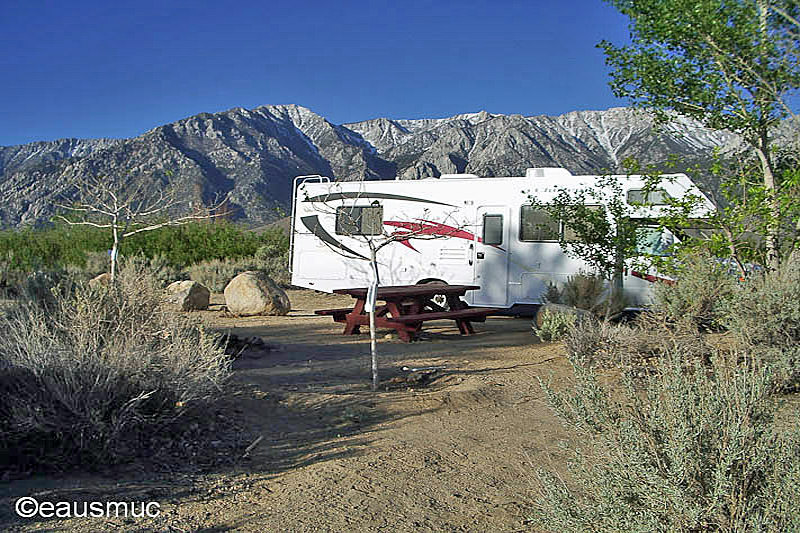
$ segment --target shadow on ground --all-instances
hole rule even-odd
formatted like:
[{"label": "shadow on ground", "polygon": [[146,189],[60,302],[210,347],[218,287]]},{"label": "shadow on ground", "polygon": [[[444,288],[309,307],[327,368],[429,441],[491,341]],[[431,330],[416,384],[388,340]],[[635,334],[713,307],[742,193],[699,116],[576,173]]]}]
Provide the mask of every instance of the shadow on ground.
[{"label": "shadow on ground", "polygon": [[[397,391],[370,391],[369,335],[342,336],[340,325],[302,309],[287,317],[270,317],[266,320],[230,320],[208,326],[243,337],[260,337],[270,349],[260,355],[239,357],[234,365],[237,393],[232,401],[237,413],[231,424],[232,431],[242,431],[241,440],[250,445],[213,467],[200,470],[178,464],[173,471],[157,471],[138,464],[93,474],[69,473],[57,476],[42,476],[0,483],[0,529],[41,528],[61,531],[59,520],[21,521],[14,512],[14,502],[25,495],[48,501],[152,501],[205,503],[224,497],[226,492],[257,486],[285,471],[365,453],[379,427],[400,417],[411,417],[442,408],[427,404],[414,407],[412,411],[386,410],[385,406],[399,396]],[[388,331],[380,331],[379,354],[381,377],[385,382],[408,374],[404,367],[442,367],[430,388],[447,388],[450,377],[515,369],[505,364],[496,355],[533,343],[528,320],[498,317],[476,324],[476,335],[461,337],[452,323],[429,323],[418,341],[408,343],[384,338]],[[204,528],[197,531],[226,531],[238,528],[234,522],[221,527]],[[486,368],[484,349],[493,349],[492,368]],[[481,360],[482,369],[470,369],[471,363]],[[230,487],[215,486],[216,480]]]}]

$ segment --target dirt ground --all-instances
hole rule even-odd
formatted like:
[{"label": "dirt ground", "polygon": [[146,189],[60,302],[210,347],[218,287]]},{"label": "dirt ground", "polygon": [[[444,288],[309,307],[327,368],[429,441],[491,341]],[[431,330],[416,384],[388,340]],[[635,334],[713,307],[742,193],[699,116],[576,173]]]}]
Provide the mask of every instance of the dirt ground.
[{"label": "dirt ground", "polygon": [[[387,390],[370,392],[369,335],[341,336],[342,325],[313,314],[314,309],[350,306],[351,298],[305,291],[289,291],[293,311],[285,317],[225,318],[217,308],[200,314],[208,326],[243,336],[261,336],[268,349],[256,355],[245,355],[236,361],[235,381],[245,390],[237,399],[254,445],[247,457],[237,458],[234,466],[201,473],[136,472],[134,468],[102,475],[75,474],[34,478],[0,483],[0,531],[371,531],[530,531],[531,502],[536,500],[535,467],[563,468],[568,453],[557,444],[568,437],[546,405],[537,379],[551,379],[564,385],[572,375],[560,345],[538,344],[530,333],[530,319],[496,317],[475,325],[476,335],[462,338],[452,321],[427,324],[421,340],[408,344],[381,335],[379,345],[381,371]],[[19,519],[14,512],[14,502],[23,495],[54,502],[114,501],[159,502],[161,512],[157,518],[123,518]],[[407,368],[432,367],[442,367],[425,386],[407,382]]]}]

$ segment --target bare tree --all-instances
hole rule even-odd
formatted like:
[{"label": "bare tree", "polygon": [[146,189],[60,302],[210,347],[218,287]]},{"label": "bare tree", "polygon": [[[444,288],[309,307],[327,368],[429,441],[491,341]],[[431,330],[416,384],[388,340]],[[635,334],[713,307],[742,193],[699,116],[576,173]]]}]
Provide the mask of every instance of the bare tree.
[{"label": "bare tree", "polygon": [[356,239],[365,245],[369,252],[368,256],[349,249],[344,249],[325,242],[328,248],[339,255],[351,259],[364,261],[369,264],[370,278],[365,308],[369,315],[370,344],[372,379],[372,390],[377,390],[379,384],[378,361],[375,320],[375,302],[380,281],[379,268],[379,252],[391,244],[398,243],[412,248],[411,241],[448,238],[462,232],[465,225],[456,221],[454,215],[457,209],[453,208],[437,221],[432,221],[432,212],[427,208],[417,216],[415,221],[392,225],[385,224],[383,220],[382,207],[378,202],[365,204],[363,185],[354,193],[343,194],[341,183],[330,183],[331,188],[327,194],[313,204],[315,210],[324,214],[337,217],[337,233]]},{"label": "bare tree", "polygon": [[[182,225],[195,221],[227,216],[230,212],[227,207],[226,198],[206,206],[193,206],[191,202],[177,199],[173,190],[166,192],[154,182],[141,181],[131,188],[120,183],[100,177],[82,178],[73,184],[68,191],[76,199],[71,203],[60,203],[56,206],[75,216],[56,215],[59,219],[70,225],[82,225],[111,230],[113,242],[110,254],[110,272],[112,283],[115,278],[117,269],[119,248],[124,239],[135,234],[154,230],[168,226]],[[192,210],[186,215],[186,209]]]}]

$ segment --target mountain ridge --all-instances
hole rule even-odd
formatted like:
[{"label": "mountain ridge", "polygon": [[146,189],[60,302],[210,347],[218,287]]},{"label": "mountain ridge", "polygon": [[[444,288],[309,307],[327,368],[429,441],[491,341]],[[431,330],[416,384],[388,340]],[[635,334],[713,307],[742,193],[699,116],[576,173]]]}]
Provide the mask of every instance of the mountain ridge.
[{"label": "mountain ridge", "polygon": [[630,108],[613,108],[602,111],[575,111],[556,116],[533,116],[493,114],[483,110],[444,118],[394,119],[384,117],[337,125],[307,108],[294,104],[261,106],[251,109],[236,107],[219,113],[202,113],[156,127],[136,137],[125,139],[61,139],[0,148],[0,193],[6,200],[0,207],[0,222],[5,226],[37,224],[50,219],[56,198],[69,199],[68,184],[85,176],[109,176],[126,182],[155,179],[164,189],[172,189],[183,199],[205,203],[226,194],[236,210],[236,219],[253,226],[268,223],[290,208],[292,180],[296,175],[321,174],[340,180],[411,179],[465,172],[486,176],[523,175],[527,167],[561,166],[578,175],[620,171],[623,159],[633,156],[644,164],[661,164],[675,154],[692,163],[707,158],[710,150],[734,151],[742,140],[732,133],[709,130],[683,118],[658,129],[650,115]]}]

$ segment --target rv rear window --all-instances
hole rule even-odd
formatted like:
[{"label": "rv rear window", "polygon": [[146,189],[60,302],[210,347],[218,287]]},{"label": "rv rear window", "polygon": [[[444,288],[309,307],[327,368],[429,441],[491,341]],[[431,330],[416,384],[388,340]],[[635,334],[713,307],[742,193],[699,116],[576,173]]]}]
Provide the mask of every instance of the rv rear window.
[{"label": "rv rear window", "polygon": [[369,236],[382,234],[383,226],[383,207],[378,205],[360,207],[352,206],[337,207],[336,226],[335,231],[337,235],[360,235]]},{"label": "rv rear window", "polygon": [[501,245],[503,242],[503,216],[501,215],[487,214],[483,216],[483,230],[482,243],[488,245]]},{"label": "rv rear window", "polygon": [[529,206],[521,206],[520,211],[520,241],[532,241],[547,242],[559,240],[559,221],[551,217],[546,211]]},{"label": "rv rear window", "polygon": [[629,189],[627,192],[627,203],[631,205],[641,205],[658,206],[669,205],[669,200],[671,200],[671,196],[663,189],[657,189],[651,190],[645,194],[645,189]]}]

